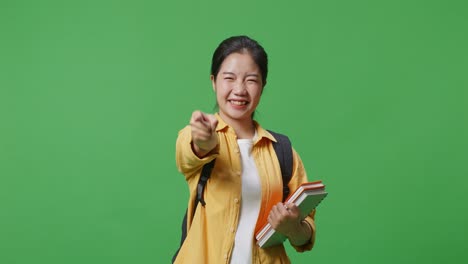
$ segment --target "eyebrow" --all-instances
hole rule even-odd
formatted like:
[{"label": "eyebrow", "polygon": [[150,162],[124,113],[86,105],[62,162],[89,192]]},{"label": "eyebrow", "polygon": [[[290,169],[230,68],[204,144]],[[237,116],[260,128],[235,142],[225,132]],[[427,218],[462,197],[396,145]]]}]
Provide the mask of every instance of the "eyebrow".
[{"label": "eyebrow", "polygon": [[247,74],[246,77],[259,77],[259,74],[253,73],[251,74]]},{"label": "eyebrow", "polygon": [[[259,77],[259,74],[253,73],[249,74],[247,74],[246,77]],[[222,74],[226,74],[235,75],[235,73],[231,72],[222,72]]]}]

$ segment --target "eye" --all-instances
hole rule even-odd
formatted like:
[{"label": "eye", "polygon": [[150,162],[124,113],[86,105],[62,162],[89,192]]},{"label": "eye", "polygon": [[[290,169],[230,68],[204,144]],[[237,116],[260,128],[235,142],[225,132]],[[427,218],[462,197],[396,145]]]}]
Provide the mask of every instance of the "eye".
[{"label": "eye", "polygon": [[258,82],[257,79],[248,79],[247,82],[252,83],[257,83]]},{"label": "eye", "polygon": [[224,77],[225,80],[234,80],[234,78],[229,76]]}]

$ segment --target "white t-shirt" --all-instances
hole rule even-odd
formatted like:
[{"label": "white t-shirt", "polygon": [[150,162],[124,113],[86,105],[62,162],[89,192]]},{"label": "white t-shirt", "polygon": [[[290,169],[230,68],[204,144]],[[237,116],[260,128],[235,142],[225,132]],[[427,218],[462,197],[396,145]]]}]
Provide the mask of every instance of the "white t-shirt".
[{"label": "white t-shirt", "polygon": [[236,233],[235,242],[231,258],[231,264],[248,264],[252,263],[252,247],[254,234],[254,230],[257,220],[260,208],[261,196],[261,187],[260,178],[253,157],[251,156],[251,152],[253,145],[253,139],[239,139],[237,140],[240,151],[242,166],[242,193],[240,215],[238,226]]}]

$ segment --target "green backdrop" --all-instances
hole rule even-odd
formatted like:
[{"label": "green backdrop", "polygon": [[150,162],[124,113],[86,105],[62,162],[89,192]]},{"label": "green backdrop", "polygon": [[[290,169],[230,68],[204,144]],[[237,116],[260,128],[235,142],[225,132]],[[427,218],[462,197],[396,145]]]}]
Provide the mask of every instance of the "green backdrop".
[{"label": "green backdrop", "polygon": [[375,1],[371,0],[341,1],[52,1],[1,0],[0,9],[0,264],[168,263],[178,245],[181,219],[186,206],[187,188],[175,165],[175,142],[178,130],[187,124],[193,110],[213,111],[214,100],[209,77],[211,55],[219,42],[230,35],[247,34],[263,44],[270,56],[270,76],[256,117],[264,127],[288,134],[304,162],[311,180],[322,179],[330,194],[317,213],[317,242],[313,251],[299,255],[287,246],[293,263],[466,263],[468,259],[468,108],[468,5],[466,1]]}]

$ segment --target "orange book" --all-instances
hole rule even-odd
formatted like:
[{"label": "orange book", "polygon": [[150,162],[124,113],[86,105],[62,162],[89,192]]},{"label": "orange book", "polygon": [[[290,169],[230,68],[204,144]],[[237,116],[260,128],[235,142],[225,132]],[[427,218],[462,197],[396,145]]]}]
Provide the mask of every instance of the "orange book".
[{"label": "orange book", "polygon": [[[301,213],[301,218],[304,218],[317,207],[320,202],[329,194],[325,190],[325,185],[322,184],[322,181],[315,181],[313,182],[303,183],[292,193],[288,197],[285,201],[285,204],[290,203],[294,203],[299,209]],[[275,231],[268,221],[256,234],[257,243],[260,247],[264,248],[283,243],[286,238],[283,234]]]}]

